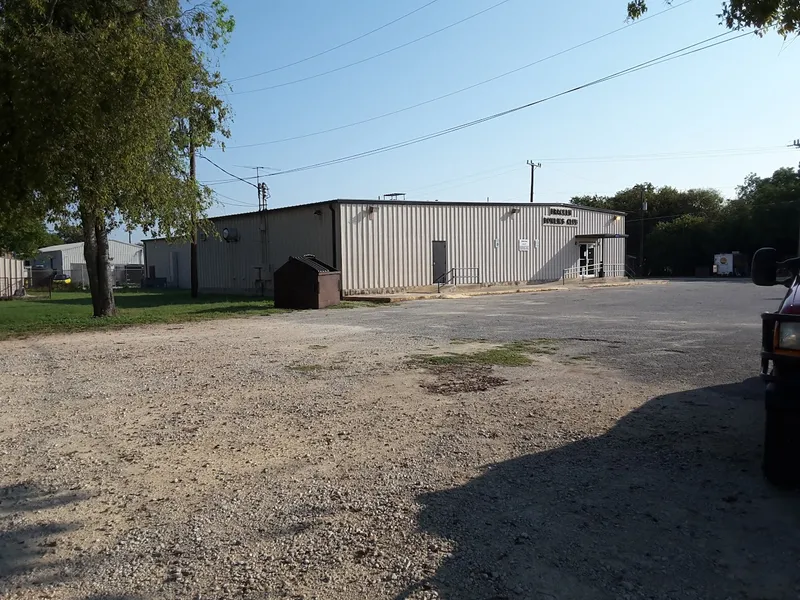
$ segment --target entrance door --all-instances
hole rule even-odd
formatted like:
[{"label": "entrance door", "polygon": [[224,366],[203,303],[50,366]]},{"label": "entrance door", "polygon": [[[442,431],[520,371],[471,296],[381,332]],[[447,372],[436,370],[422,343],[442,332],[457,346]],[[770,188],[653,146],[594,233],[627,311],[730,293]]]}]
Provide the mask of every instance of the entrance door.
[{"label": "entrance door", "polygon": [[444,279],[448,271],[447,262],[447,241],[433,241],[432,244],[433,268],[433,283],[445,283]]},{"label": "entrance door", "polygon": [[580,269],[580,275],[587,277],[594,277],[597,271],[596,258],[596,244],[592,243],[581,243],[579,247],[580,251],[579,265]]}]

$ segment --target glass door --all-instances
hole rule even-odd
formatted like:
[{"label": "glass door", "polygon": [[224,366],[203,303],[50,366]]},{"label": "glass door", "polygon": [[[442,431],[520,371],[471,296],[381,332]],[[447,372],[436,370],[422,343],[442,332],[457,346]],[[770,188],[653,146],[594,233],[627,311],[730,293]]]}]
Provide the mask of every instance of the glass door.
[{"label": "glass door", "polygon": [[596,255],[596,244],[592,243],[581,243],[579,246],[579,271],[581,276],[586,277],[593,277],[597,274]]}]

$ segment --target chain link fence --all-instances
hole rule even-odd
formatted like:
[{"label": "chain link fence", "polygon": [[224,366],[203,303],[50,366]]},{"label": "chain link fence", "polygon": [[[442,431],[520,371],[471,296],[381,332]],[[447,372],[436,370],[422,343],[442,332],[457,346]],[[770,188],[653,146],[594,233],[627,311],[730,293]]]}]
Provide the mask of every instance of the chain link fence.
[{"label": "chain link fence", "polygon": [[0,299],[7,299],[23,295],[25,290],[25,277],[0,277]]}]

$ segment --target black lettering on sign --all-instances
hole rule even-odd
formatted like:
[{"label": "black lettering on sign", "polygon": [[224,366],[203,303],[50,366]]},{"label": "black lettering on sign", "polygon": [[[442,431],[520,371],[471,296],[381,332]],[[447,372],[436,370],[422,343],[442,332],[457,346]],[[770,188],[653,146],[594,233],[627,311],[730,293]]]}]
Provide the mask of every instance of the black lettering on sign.
[{"label": "black lettering on sign", "polygon": [[573,213],[572,209],[559,208],[555,208],[551,207],[549,210],[549,215],[573,216]]},{"label": "black lettering on sign", "polygon": [[547,216],[542,219],[543,225],[551,225],[574,226],[578,226],[578,219],[573,217],[571,218],[557,217],[551,216]]}]

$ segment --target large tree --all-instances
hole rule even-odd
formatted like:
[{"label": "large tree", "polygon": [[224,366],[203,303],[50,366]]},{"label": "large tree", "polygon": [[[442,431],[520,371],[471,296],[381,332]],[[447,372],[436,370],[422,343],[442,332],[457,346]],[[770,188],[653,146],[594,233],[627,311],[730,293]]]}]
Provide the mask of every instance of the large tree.
[{"label": "large tree", "polygon": [[226,42],[234,24],[221,0],[185,9],[179,0],[0,0],[0,181],[0,210],[7,208],[80,223],[95,316],[112,316],[116,311],[110,279],[108,230],[118,224],[137,225],[172,236],[191,237],[197,219],[210,204],[210,192],[199,187],[189,172],[189,150],[213,145],[219,132],[225,134],[226,107],[216,93],[222,82],[211,61],[211,54]]},{"label": "large tree", "polygon": [[[626,225],[628,237],[626,245],[626,254],[639,257],[642,232],[646,238],[655,230],[659,223],[668,222],[680,216],[688,215],[711,219],[717,218],[724,204],[724,197],[715,189],[699,189],[679,190],[671,186],[656,187],[650,183],[644,183],[619,191],[613,196],[581,196],[572,198],[571,202],[575,204],[624,212],[627,214]],[[647,211],[642,214],[642,202],[647,201]]]},{"label": "large tree", "polygon": [[[800,25],[800,0],[730,0],[723,3],[719,17],[729,29],[755,28],[762,33],[772,29],[777,31],[782,35],[786,36],[797,32]],[[639,18],[648,10],[648,4],[655,0],[630,0],[628,4],[628,16],[633,19]],[[667,0],[667,4],[671,4],[672,0]]]}]

